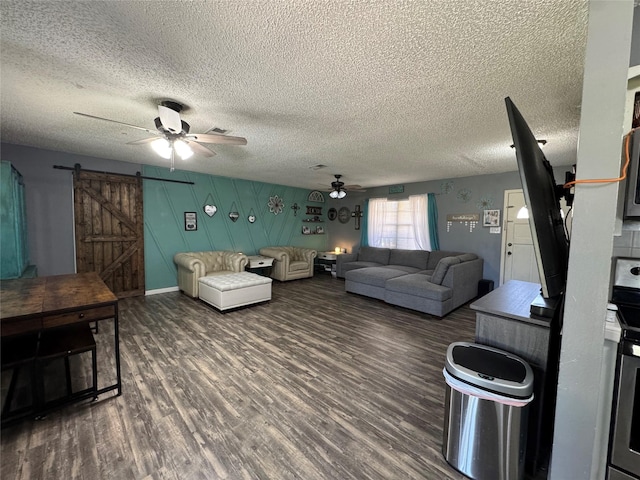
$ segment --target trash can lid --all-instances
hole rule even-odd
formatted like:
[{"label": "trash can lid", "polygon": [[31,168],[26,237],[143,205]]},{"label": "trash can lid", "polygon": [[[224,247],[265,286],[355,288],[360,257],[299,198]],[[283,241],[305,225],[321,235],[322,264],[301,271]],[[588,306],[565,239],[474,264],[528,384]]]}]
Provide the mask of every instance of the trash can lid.
[{"label": "trash can lid", "polygon": [[530,396],[533,390],[533,372],[529,364],[516,355],[486,345],[464,342],[454,342],[447,348],[445,368],[450,375],[464,382],[491,392],[515,398],[525,398]]}]

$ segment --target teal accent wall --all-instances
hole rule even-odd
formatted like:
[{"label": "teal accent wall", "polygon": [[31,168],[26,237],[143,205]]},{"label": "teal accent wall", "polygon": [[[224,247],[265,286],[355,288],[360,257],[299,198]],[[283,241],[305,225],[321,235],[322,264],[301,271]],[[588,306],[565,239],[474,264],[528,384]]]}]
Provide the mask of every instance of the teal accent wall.
[{"label": "teal accent wall", "polygon": [[[143,176],[195,182],[191,185],[153,180],[144,180],[145,271],[146,291],[177,286],[177,271],[173,261],[174,253],[191,251],[230,250],[250,255],[257,254],[260,248],[277,245],[292,245],[313,248],[320,251],[327,250],[327,234],[302,235],[302,227],[307,205],[323,207],[323,219],[326,215],[325,204],[307,202],[309,190],[286,186],[229,178],[178,170],[171,172],[166,168],[143,166]],[[275,194],[284,200],[283,213],[276,215],[269,212],[268,201]],[[184,212],[197,212],[197,231],[185,231]],[[206,203],[216,205],[217,211],[213,217],[205,215],[203,208]],[[240,216],[235,223],[230,219],[229,215],[234,203]],[[252,208],[257,218],[252,225],[247,219]],[[295,202],[300,208],[295,216],[292,207]],[[320,224],[327,229],[327,222]]]}]

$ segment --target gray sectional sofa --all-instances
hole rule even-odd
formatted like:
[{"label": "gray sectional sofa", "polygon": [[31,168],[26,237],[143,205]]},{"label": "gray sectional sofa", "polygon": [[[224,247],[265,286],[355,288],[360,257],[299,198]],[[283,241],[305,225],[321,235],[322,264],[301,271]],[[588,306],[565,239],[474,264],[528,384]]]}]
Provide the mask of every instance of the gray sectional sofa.
[{"label": "gray sectional sofa", "polygon": [[361,247],[357,253],[337,255],[336,271],[338,277],[345,278],[345,291],[383,300],[388,303],[441,317],[477,296],[478,285],[483,273],[483,261],[474,254],[446,251],[432,251],[391,249],[371,247]]}]

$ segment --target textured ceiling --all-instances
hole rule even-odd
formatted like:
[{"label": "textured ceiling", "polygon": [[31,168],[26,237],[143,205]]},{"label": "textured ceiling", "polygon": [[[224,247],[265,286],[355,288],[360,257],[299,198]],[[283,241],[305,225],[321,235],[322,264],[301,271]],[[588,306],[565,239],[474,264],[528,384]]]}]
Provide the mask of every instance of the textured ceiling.
[{"label": "textured ceiling", "polygon": [[215,145],[215,158],[195,156],[176,165],[180,169],[315,189],[330,183],[338,172],[346,183],[368,187],[512,171],[516,166],[503,98],[510,95],[538,137],[549,140],[545,152],[554,166],[574,163],[579,122],[588,2],[575,0],[449,0],[431,1],[367,0],[112,1],[0,1],[0,117],[2,142],[105,158],[168,167],[168,162],[145,147],[125,144],[149,136],[143,131],[72,115],[76,111],[153,129],[159,101],[173,98],[189,107],[181,115],[194,132],[203,132],[215,126],[248,139],[247,146]]}]

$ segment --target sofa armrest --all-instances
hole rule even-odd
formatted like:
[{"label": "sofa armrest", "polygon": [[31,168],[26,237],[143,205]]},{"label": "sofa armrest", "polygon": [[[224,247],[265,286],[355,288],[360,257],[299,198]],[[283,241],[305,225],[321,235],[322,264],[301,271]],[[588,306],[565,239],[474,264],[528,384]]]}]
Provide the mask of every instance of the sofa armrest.
[{"label": "sofa armrest", "polygon": [[469,261],[450,266],[442,282],[442,285],[452,288],[453,294],[453,303],[455,308],[469,301],[477,296],[478,284],[483,275],[483,260],[479,258],[474,260]]},{"label": "sofa armrest", "polygon": [[276,247],[267,247],[259,249],[260,254],[264,256],[271,257],[278,261],[283,261],[288,260],[289,256],[287,252]]},{"label": "sofa armrest", "polygon": [[174,263],[179,267],[177,268],[182,268],[191,273],[199,273],[204,274],[205,270],[205,266],[204,262],[192,254],[190,253],[176,253],[174,256]]},{"label": "sofa armrest", "polygon": [[307,262],[312,265],[313,265],[315,257],[317,256],[317,251],[313,249],[301,248],[299,248],[298,251],[301,257]]},{"label": "sofa armrest", "polygon": [[238,253],[229,251],[221,252],[225,269],[235,272],[240,272],[244,271],[246,266],[248,263],[248,257],[242,253]]}]

